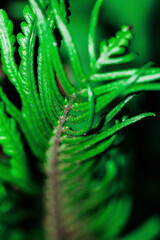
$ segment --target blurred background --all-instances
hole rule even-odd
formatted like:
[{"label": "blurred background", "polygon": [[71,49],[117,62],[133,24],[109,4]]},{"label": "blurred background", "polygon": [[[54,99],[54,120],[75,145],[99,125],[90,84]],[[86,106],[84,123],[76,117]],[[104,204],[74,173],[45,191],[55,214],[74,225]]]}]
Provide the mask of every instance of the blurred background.
[{"label": "blurred background", "polygon": [[[128,128],[123,131],[125,138],[120,154],[124,155],[129,166],[126,173],[130,183],[130,190],[133,196],[133,207],[131,217],[125,232],[127,232],[137,226],[150,216],[160,214],[160,130],[160,92],[139,93],[136,98],[130,103],[123,114],[134,115],[144,112],[155,112],[158,117],[154,118],[146,119]],[[107,39],[115,34],[120,29],[121,25],[132,25],[135,37],[130,46],[131,50],[139,53],[137,60],[124,67],[135,67],[144,65],[147,62],[151,60],[155,63],[155,66],[160,67],[160,22],[159,18],[160,6],[160,0],[105,0],[104,1],[100,14],[97,32],[97,47],[100,40],[105,38]],[[87,37],[89,25],[89,21],[92,8],[95,1],[93,0],[83,0],[79,1],[75,0],[70,0],[70,6],[71,14],[69,27],[79,52],[85,71],[88,71]],[[14,32],[16,33],[20,30],[20,23],[23,18],[22,10],[27,1],[15,1],[13,0],[0,3],[0,7],[4,8],[16,25]],[[64,47],[62,42],[61,52],[65,63],[67,66],[67,58],[65,54]],[[13,101],[18,102],[18,100]]]}]

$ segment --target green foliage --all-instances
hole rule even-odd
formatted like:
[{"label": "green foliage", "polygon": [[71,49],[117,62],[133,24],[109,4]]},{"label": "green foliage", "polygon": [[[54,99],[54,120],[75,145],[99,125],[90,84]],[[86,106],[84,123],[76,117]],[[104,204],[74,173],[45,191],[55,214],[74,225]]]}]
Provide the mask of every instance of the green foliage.
[{"label": "green foliage", "polygon": [[[124,171],[125,165],[122,161],[116,145],[118,132],[122,129],[147,117],[155,116],[155,113],[144,113],[130,117],[123,116],[121,120],[116,120],[117,115],[125,106],[139,91],[154,90],[160,90],[160,68],[151,68],[152,63],[148,63],[140,68],[116,70],[120,64],[125,64],[135,59],[136,53],[128,53],[127,48],[133,35],[129,26],[122,26],[121,30],[113,37],[106,41],[101,41],[99,54],[96,50],[96,32],[99,10],[103,0],[97,0],[92,13],[88,37],[88,48],[90,64],[90,71],[85,73],[76,47],[68,28],[67,1],[52,0],[48,1],[29,0],[30,5],[24,8],[24,20],[21,25],[22,33],[17,34],[17,41],[19,45],[20,64],[19,67],[14,56],[15,50],[15,38],[13,34],[13,25],[4,10],[0,10],[0,36],[1,58],[3,69],[9,80],[13,84],[21,99],[22,106],[20,110],[11,102],[1,86],[0,91],[1,102],[0,107],[0,143],[3,147],[3,151],[8,157],[7,161],[0,160],[0,202],[9,202],[7,206],[14,202],[14,194],[18,199],[24,194],[23,198],[34,199],[38,206],[29,216],[25,210],[17,216],[10,206],[9,210],[5,205],[0,208],[0,212],[2,216],[0,228],[0,238],[14,240],[37,239],[41,240],[46,239],[93,239],[120,239],[120,235],[129,218],[132,204],[132,198],[126,190],[124,178]],[[54,29],[58,29],[63,39],[74,76],[74,81],[70,80],[64,69]],[[21,225],[19,219],[30,221],[36,215],[39,220],[30,230],[29,235],[26,226]],[[159,219],[155,218],[147,224],[153,226],[153,231],[149,232],[150,240],[159,233],[157,226]],[[141,239],[142,230],[129,234],[135,239]],[[38,212],[42,204],[45,208],[44,212],[40,214]],[[35,50],[37,46],[36,38],[38,38],[38,52],[36,57]],[[108,71],[111,64],[115,67],[114,71]],[[110,110],[108,105],[112,103],[114,107]],[[145,224],[142,228],[147,233],[147,228]],[[35,56],[37,59],[37,69],[35,66]],[[14,219],[14,223],[10,223],[10,219]],[[123,239],[130,239],[126,235]],[[14,187],[19,190],[14,192]]]}]

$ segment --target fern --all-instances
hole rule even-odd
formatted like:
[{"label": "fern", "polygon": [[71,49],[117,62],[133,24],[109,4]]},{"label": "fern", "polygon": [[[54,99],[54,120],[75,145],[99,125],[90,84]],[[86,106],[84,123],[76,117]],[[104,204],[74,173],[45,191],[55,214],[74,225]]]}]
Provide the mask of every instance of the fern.
[{"label": "fern", "polygon": [[[110,71],[105,72],[105,67],[112,65],[117,69],[117,65],[133,61],[137,57],[136,53],[128,53],[127,48],[133,36],[130,26],[123,26],[116,36],[101,42],[99,53],[97,55],[96,36],[96,30],[99,12],[103,0],[97,0],[92,12],[88,37],[88,48],[90,64],[90,73],[85,73],[76,47],[68,27],[68,1],[60,0],[29,0],[29,5],[24,8],[24,20],[21,25],[22,33],[17,34],[17,40],[19,44],[20,65],[18,66],[14,57],[15,47],[15,38],[13,34],[13,24],[4,10],[0,9],[0,38],[1,58],[3,69],[9,80],[13,84],[21,99],[22,105],[20,110],[11,102],[0,85],[0,143],[3,147],[3,151],[8,157],[6,161],[0,160],[0,238],[9,240],[42,239],[101,239],[141,239],[142,231],[147,231],[147,226],[153,226],[154,231],[150,231],[147,240],[152,239],[159,233],[158,224],[160,220],[156,217],[152,219],[140,229],[123,238],[119,237],[129,218],[132,205],[132,197],[126,192],[123,177],[123,168],[116,143],[118,139],[118,134],[120,130],[147,117],[154,117],[154,113],[144,113],[129,118],[124,116],[121,121],[116,120],[117,114],[124,108],[126,104],[134,98],[139,91],[160,90],[160,68],[151,67],[152,61],[139,68]],[[64,69],[58,46],[59,42],[55,34],[55,28],[58,30],[63,39],[71,66],[75,77],[74,84],[69,78]],[[27,208],[18,210],[17,205],[20,200],[25,203],[25,199],[32,202],[29,212]],[[38,56],[34,56],[37,36],[39,41],[38,50]],[[34,64],[35,57],[37,57],[37,73],[35,73]],[[110,103],[114,104],[113,109],[107,110]],[[26,226],[30,221],[35,223],[29,226],[29,232]],[[99,174],[103,168],[103,175]]]}]

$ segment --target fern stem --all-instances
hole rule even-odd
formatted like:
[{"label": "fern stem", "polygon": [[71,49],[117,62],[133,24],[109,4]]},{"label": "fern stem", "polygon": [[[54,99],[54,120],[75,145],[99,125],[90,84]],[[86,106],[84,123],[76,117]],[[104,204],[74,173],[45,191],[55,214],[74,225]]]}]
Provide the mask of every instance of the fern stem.
[{"label": "fern stem", "polygon": [[45,189],[46,189],[45,198],[44,203],[45,201],[46,209],[46,216],[45,220],[44,225],[46,232],[47,240],[53,240],[51,239],[62,240],[67,239],[67,235],[66,230],[63,223],[63,219],[61,210],[60,195],[59,188],[60,190],[59,183],[59,173],[57,165],[59,161],[58,152],[59,154],[59,145],[61,141],[61,136],[63,132],[63,126],[67,119],[67,115],[71,108],[72,108],[72,104],[73,98],[67,106],[65,106],[63,114],[60,119],[59,125],[57,129],[55,135],[55,131],[54,130],[53,135],[50,141],[52,142],[52,146],[50,148],[47,153],[47,168],[46,173],[47,177]]}]

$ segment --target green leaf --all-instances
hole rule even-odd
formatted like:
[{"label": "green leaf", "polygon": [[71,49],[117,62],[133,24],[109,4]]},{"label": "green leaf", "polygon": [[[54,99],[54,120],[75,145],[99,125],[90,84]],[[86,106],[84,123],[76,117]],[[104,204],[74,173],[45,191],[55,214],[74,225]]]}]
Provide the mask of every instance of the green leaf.
[{"label": "green leaf", "polygon": [[75,161],[73,162],[85,161],[89,159],[94,157],[103,152],[110,147],[114,140],[115,140],[115,136],[112,136],[110,139],[105,141],[106,142],[101,143],[96,147],[92,149],[85,152],[85,151],[82,153],[70,155],[65,155],[61,154],[60,158],[61,160],[66,162],[70,162]]},{"label": "green leaf", "polygon": [[10,171],[10,167],[6,166],[5,165],[1,163],[1,158],[0,161],[0,171],[1,173],[0,177],[1,181],[10,182],[14,183],[15,181],[15,180]]},{"label": "green leaf", "polygon": [[[113,80],[126,78],[132,76],[130,75],[134,75],[137,71],[139,69],[135,68],[137,69],[131,69],[116,71],[109,72],[103,73],[98,73],[91,76],[90,79],[92,81],[106,81],[110,80],[109,81]],[[147,69],[145,73],[146,76],[144,76],[140,77],[139,81],[141,81],[141,79],[146,79],[146,80],[152,76],[154,78],[155,76],[155,79],[159,78],[160,69],[158,68],[149,68],[151,69]]]},{"label": "green leaf", "polygon": [[152,217],[152,218],[148,220],[143,224],[135,230],[127,235],[128,236],[125,236],[119,239],[120,240],[143,240],[141,239],[149,240],[156,239],[156,236],[157,238],[160,232],[159,226],[160,222],[160,219],[157,217]]},{"label": "green leaf", "polygon": [[77,80],[77,86],[80,86],[82,81],[83,80],[85,79],[85,75],[81,65],[80,60],[78,55],[77,50],[68,29],[66,24],[63,21],[59,7],[58,1],[56,0],[51,0],[51,3],[53,8],[54,16],[56,20],[56,23],[64,39],[66,47],[67,47],[68,54]]},{"label": "green leaf", "polygon": [[[130,53],[123,55],[125,53],[125,48],[128,47],[129,43],[129,42],[133,37],[129,27],[127,26],[122,26],[121,29],[121,31],[117,32],[116,37],[111,37],[106,44],[104,40],[101,44],[100,55],[100,56],[96,64],[96,66],[98,70],[101,66],[111,64],[120,64],[132,61],[136,58],[137,54],[135,53]],[[115,57],[117,55],[121,55],[123,56]]]},{"label": "green leaf", "polygon": [[[108,205],[106,209],[102,215],[102,212],[98,213],[95,220],[91,226],[91,227],[93,230],[94,231],[99,230],[97,229],[101,227],[100,226],[105,224],[104,232],[101,238],[102,240],[109,239],[115,239],[118,234],[120,234],[120,233],[125,225],[130,215],[132,203],[132,199],[130,197],[124,196],[119,199],[113,199]],[[109,218],[109,222],[108,220]]]},{"label": "green leaf", "polygon": [[6,74],[10,80],[15,86],[20,95],[22,95],[20,88],[20,84],[19,83],[20,77],[18,72],[18,68],[15,62],[14,56],[15,48],[14,46],[15,42],[15,38],[13,34],[13,24],[10,19],[9,21],[7,14],[2,8],[0,11],[0,40],[1,56],[1,60],[3,65],[3,69]]},{"label": "green leaf", "polygon": [[22,61],[21,59],[20,68],[20,73],[23,78],[22,85],[23,83],[23,87],[25,90],[25,99],[26,97],[28,102],[27,106],[24,106],[22,110],[25,114],[26,113],[25,108],[29,108],[29,110],[31,113],[30,117],[32,117],[36,127],[40,129],[39,135],[45,133],[45,137],[47,137],[51,129],[50,130],[49,124],[46,119],[43,110],[42,112],[42,107],[40,101],[37,90],[36,82],[34,74],[33,61],[34,50],[36,37],[36,24],[33,12],[31,10],[27,5],[24,10],[24,15],[26,22],[22,22],[21,26],[23,33],[19,33],[17,37],[20,47],[19,46],[19,51]]},{"label": "green leaf", "polygon": [[[1,168],[5,168],[4,169],[7,175],[5,176],[8,177],[11,181],[11,175],[14,180],[14,184],[16,182],[19,186],[23,187],[23,189],[28,191],[29,185],[31,189],[31,180],[29,172],[28,160],[27,159],[23,148],[22,141],[15,122],[12,118],[8,119],[5,113],[3,104],[1,102],[0,107],[0,116],[1,114],[0,123],[0,143],[3,147],[3,149],[4,153],[10,157],[12,158],[9,161],[10,167],[10,171],[2,165]],[[22,179],[24,180],[22,181],[18,181]]]},{"label": "green leaf", "polygon": [[[74,91],[74,89],[67,77],[65,72],[64,71],[62,63],[60,57],[58,49],[57,43],[54,36],[42,11],[38,5],[35,0],[30,0],[31,6],[32,6],[37,18],[38,23],[38,29],[40,44],[42,48],[44,56],[45,56],[45,60],[49,69],[49,70],[51,74],[52,68],[52,63],[55,70],[62,86],[63,86],[64,90],[66,93],[66,94],[70,96]],[[48,40],[48,46],[46,49],[46,37]],[[50,79],[54,79],[53,76],[53,72],[52,74],[52,78]]]},{"label": "green leaf", "polygon": [[[43,126],[43,121],[44,117],[40,118],[41,114],[39,111],[37,114],[37,109],[31,106],[36,104],[36,101],[33,101],[33,95],[30,88],[28,87],[29,83],[26,81],[24,81],[21,75],[15,62],[14,55],[14,45],[15,39],[12,33],[13,31],[13,25],[11,21],[9,20],[7,15],[5,11],[1,9],[0,14],[0,34],[1,38],[0,38],[2,57],[2,61],[4,68],[4,70],[9,79],[15,86],[17,90],[20,95],[23,107],[24,105],[25,107],[25,111],[23,114],[24,121],[28,121],[28,128],[30,128],[29,132],[25,131],[26,134],[27,132],[27,137],[29,140],[30,145],[31,143],[31,139],[33,138],[30,138],[31,134],[28,133],[32,131],[32,135],[35,135],[34,136],[35,142],[40,143],[39,145],[42,145],[42,148],[46,148],[47,144],[46,137],[45,139],[44,132],[48,137],[47,132],[46,134],[44,130],[45,122]],[[31,16],[28,16],[28,22],[30,17]],[[27,117],[28,114],[31,117]],[[40,115],[38,118],[38,114],[40,114]],[[24,129],[23,127],[22,130]]]},{"label": "green leaf", "polygon": [[97,135],[95,135],[95,139],[94,140],[93,136],[85,136],[85,139],[83,136],[77,137],[64,137],[63,139],[63,143],[68,144],[72,143],[73,142],[74,144],[79,143],[84,140],[87,141],[91,138],[92,138],[95,143],[115,134],[115,133],[125,127],[137,122],[138,121],[142,120],[143,118],[150,117],[155,117],[155,114],[153,113],[143,113],[128,119],[120,123],[118,123],[111,128],[110,127],[107,131],[103,131]]},{"label": "green leaf", "polygon": [[99,11],[102,4],[103,0],[99,0],[97,1],[96,2],[94,8],[93,7],[90,23],[90,25],[88,37],[88,48],[90,60],[90,66],[92,70],[95,67],[97,59],[96,56],[96,43],[95,38],[96,34],[96,30],[98,19]]},{"label": "green leaf", "polygon": [[104,125],[108,122],[112,120],[123,108],[129,101],[133,99],[134,96],[135,98],[135,95],[130,95],[132,96],[129,96],[125,99],[119,104],[109,112],[106,116]]}]

